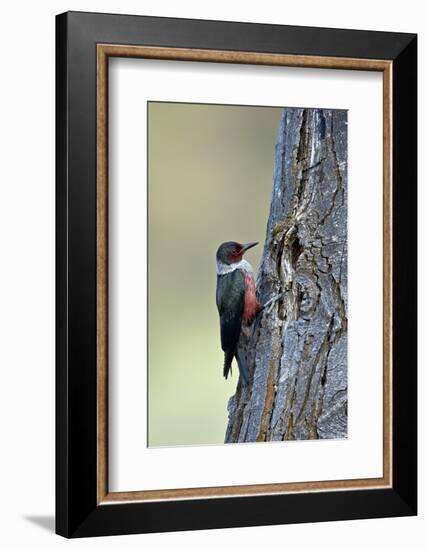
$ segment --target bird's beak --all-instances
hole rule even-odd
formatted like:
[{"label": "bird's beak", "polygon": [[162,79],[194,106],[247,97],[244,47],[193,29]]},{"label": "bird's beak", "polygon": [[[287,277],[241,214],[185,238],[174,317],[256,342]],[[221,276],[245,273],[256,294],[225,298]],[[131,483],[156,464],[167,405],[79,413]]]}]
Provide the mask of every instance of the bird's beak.
[{"label": "bird's beak", "polygon": [[244,244],[242,248],[242,253],[246,252],[246,251],[255,246],[259,243],[257,242],[249,242],[251,243]]}]

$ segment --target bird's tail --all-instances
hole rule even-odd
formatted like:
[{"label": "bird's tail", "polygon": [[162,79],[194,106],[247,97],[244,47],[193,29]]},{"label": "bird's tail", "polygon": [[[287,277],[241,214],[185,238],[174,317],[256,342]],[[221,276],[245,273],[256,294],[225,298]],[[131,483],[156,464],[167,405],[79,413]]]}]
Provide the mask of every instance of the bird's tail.
[{"label": "bird's tail", "polygon": [[228,377],[229,372],[231,372],[232,363],[234,356],[234,352],[232,351],[225,351],[224,358],[224,363],[223,374],[225,379],[229,378]]},{"label": "bird's tail", "polygon": [[236,357],[241,378],[243,386],[247,386],[249,382],[248,369],[245,361],[243,357],[236,351],[225,351],[224,362],[223,374],[226,380],[228,377],[228,375],[232,368],[232,362],[234,357]]}]

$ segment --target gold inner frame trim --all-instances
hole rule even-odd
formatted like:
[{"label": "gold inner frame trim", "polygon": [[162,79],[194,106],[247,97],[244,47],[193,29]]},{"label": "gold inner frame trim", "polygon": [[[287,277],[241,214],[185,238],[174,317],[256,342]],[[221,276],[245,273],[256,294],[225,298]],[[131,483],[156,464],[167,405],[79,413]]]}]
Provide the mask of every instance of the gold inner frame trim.
[{"label": "gold inner frame trim", "polygon": [[[289,493],[387,488],[392,486],[392,309],[392,61],[296,55],[196,49],[97,44],[97,261],[97,503],[102,506],[111,503],[232,497]],[[264,65],[296,67],[374,71],[383,72],[383,477],[377,478],[264,484],[232,486],[120,492],[109,492],[108,485],[108,61],[109,57],[120,57]]]}]

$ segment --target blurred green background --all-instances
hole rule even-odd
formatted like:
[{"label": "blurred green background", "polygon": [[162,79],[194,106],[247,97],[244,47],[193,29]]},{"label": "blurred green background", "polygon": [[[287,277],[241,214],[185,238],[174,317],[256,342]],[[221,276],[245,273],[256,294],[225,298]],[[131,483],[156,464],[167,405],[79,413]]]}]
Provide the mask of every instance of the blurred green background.
[{"label": "blurred green background", "polygon": [[150,102],[148,109],[149,253],[149,328],[148,443],[150,447],[223,443],[227,420],[227,403],[236,388],[238,369],[233,363],[233,376],[226,381],[222,376],[223,354],[220,346],[219,323],[215,302],[215,253],[220,243],[228,240],[261,242],[245,256],[257,272],[261,256],[270,204],[275,146],[282,108],[167,103]]}]

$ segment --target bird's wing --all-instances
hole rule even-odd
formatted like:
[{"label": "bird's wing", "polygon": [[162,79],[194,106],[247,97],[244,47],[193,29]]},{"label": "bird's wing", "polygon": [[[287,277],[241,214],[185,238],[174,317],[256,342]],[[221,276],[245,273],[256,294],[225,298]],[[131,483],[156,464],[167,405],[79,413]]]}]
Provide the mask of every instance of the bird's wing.
[{"label": "bird's wing", "polygon": [[245,281],[242,273],[238,268],[234,271],[224,275],[218,275],[217,280],[217,294],[216,292],[217,306],[220,316],[221,338],[221,344],[223,351],[234,350],[238,343],[241,329],[244,306],[245,294]]}]

